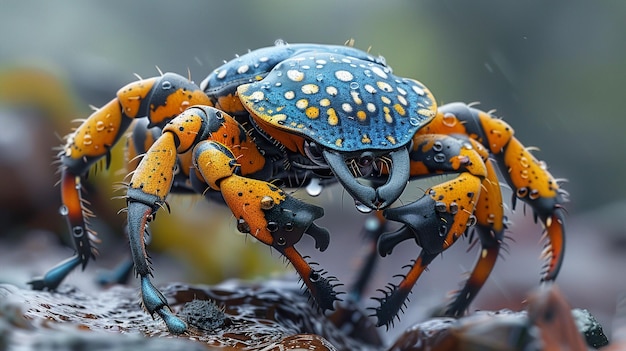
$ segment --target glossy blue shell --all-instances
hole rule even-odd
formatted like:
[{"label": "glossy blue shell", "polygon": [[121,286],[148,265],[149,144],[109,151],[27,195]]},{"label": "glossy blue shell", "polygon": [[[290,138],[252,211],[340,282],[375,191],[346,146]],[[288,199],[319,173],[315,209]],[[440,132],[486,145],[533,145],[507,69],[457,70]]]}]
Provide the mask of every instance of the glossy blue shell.
[{"label": "glossy blue shell", "polygon": [[264,77],[279,63],[291,57],[297,56],[307,52],[313,53],[322,52],[345,55],[354,57],[384,66],[385,62],[384,58],[380,56],[376,57],[352,47],[335,45],[307,44],[293,44],[277,43],[277,45],[269,47],[257,49],[227,62],[213,71],[200,85],[201,89],[210,97],[213,98],[234,93],[237,87],[242,84],[257,81]]},{"label": "glossy blue shell", "polygon": [[408,143],[418,129],[430,121],[436,113],[436,104],[430,91],[422,84],[414,80],[395,76],[387,66],[340,53],[312,52],[293,56],[281,62],[262,80],[238,87],[239,98],[254,117],[279,128],[308,138],[330,149],[349,152],[370,149],[384,150],[397,148]]}]

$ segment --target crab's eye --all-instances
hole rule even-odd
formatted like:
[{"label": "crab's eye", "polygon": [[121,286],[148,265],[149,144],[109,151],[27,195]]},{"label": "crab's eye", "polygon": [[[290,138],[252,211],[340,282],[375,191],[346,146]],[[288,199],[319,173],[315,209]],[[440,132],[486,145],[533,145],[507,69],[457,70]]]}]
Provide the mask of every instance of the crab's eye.
[{"label": "crab's eye", "polygon": [[374,157],[372,153],[370,152],[365,152],[359,157],[358,164],[362,167],[371,165],[373,163],[374,159]]}]

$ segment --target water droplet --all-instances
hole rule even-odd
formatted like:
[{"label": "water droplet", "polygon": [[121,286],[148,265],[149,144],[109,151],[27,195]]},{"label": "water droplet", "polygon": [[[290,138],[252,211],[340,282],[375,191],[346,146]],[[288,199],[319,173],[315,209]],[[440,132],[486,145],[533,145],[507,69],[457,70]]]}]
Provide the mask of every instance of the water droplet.
[{"label": "water droplet", "polygon": [[287,42],[285,40],[281,39],[276,39],[274,43],[275,46],[282,46],[287,45]]},{"label": "water droplet", "polygon": [[85,134],[83,138],[83,144],[84,146],[88,146],[92,144],[93,142],[92,138],[90,134]]},{"label": "water droplet", "polygon": [[410,118],[410,124],[414,126],[419,126],[420,124],[418,119],[416,118]]},{"label": "water droplet", "polygon": [[316,80],[320,82],[324,79],[324,75],[322,73],[318,73],[316,76]]},{"label": "water droplet", "polygon": [[473,226],[477,223],[477,219],[476,216],[472,215],[470,215],[467,222],[466,226],[471,227],[469,226]]},{"label": "water droplet", "polygon": [[311,196],[315,197],[320,195],[323,189],[323,187],[320,183],[320,179],[315,178],[310,181],[306,188],[306,192]]},{"label": "water droplet", "polygon": [[266,227],[269,232],[276,232],[279,228],[279,226],[277,222],[271,221],[269,222],[268,222]]},{"label": "water droplet", "polygon": [[96,130],[99,132],[103,131],[105,128],[105,123],[102,121],[97,121],[96,124]]},{"label": "water droplet", "polygon": [[269,196],[264,196],[261,200],[260,205],[262,210],[267,210],[271,209],[274,205],[275,203],[273,198]]},{"label": "water droplet", "polygon": [[373,210],[360,202],[361,201],[355,200],[355,201],[355,206],[358,211],[362,213],[369,213]]},{"label": "water droplet", "polygon": [[171,89],[173,85],[172,84],[171,82],[166,80],[167,81],[163,81],[161,84],[162,89],[167,90]]},{"label": "water droplet", "polygon": [[83,236],[84,232],[83,228],[80,226],[76,226],[72,228],[72,232],[73,236],[79,238]]},{"label": "water droplet", "polygon": [[446,225],[442,225],[439,227],[439,231],[438,233],[440,237],[444,237],[447,233],[448,229]]},{"label": "water droplet", "polygon": [[358,89],[359,87],[359,83],[355,82],[351,82],[350,84],[350,88],[354,90]]},{"label": "water droplet", "polygon": [[443,119],[443,124],[448,127],[454,127],[457,123],[458,120],[457,119],[455,115],[451,113],[445,113]]},{"label": "water droplet", "polygon": [[372,77],[372,72],[369,70],[364,70],[363,72],[365,76],[370,77]]},{"label": "water droplet", "polygon": [[237,222],[237,230],[242,233],[250,233],[250,227],[248,223],[242,218],[239,218]]},{"label": "water droplet", "polygon": [[459,208],[457,203],[456,202],[452,202],[451,204],[450,202],[450,213],[454,215],[455,214],[457,213]]},{"label": "water droplet", "polygon": [[536,189],[534,189],[530,191],[529,197],[531,200],[535,200],[535,199],[539,198],[540,195],[538,190]]},{"label": "water droplet", "polygon": [[524,169],[520,171],[520,177],[524,179],[528,179],[529,175],[529,174],[528,170]]},{"label": "water droplet", "polygon": [[447,211],[447,207],[446,203],[442,202],[437,202],[435,205],[435,210],[438,212],[445,212]]},{"label": "water droplet", "polygon": [[439,152],[443,150],[443,145],[441,141],[436,141],[433,145],[433,150],[436,150],[434,151]]},{"label": "water droplet", "polygon": [[65,216],[67,216],[69,213],[69,208],[68,210],[67,206],[63,205],[59,208],[59,211],[60,215]]},{"label": "water droplet", "polygon": [[445,154],[441,153],[439,153],[434,156],[434,161],[438,163],[442,163],[445,162],[446,158]]}]

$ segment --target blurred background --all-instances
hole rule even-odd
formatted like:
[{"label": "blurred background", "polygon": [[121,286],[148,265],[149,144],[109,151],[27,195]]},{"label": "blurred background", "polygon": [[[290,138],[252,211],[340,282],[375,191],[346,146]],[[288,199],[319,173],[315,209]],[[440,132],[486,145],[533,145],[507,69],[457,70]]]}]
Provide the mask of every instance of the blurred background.
[{"label": "blurred background", "polygon": [[[225,60],[277,41],[340,44],[354,38],[356,47],[385,57],[397,75],[415,78],[429,86],[440,104],[456,101],[479,102],[484,110],[494,110],[515,128],[517,137],[526,145],[541,148],[534,155],[547,162],[554,177],[570,180],[563,187],[572,194],[568,206],[568,246],[559,284],[574,307],[589,308],[609,330],[616,296],[626,289],[626,232],[622,221],[626,212],[623,154],[626,119],[623,115],[626,83],[626,1],[538,1],[391,0],[245,1],[81,1],[61,0],[53,2],[0,0],[0,192],[0,225],[5,263],[17,262],[17,275],[0,274],[2,279],[22,286],[31,275],[39,274],[73,252],[67,245],[65,222],[57,212],[60,205],[53,149],[75,124],[70,121],[90,115],[89,105],[100,106],[112,99],[118,88],[136,79],[134,73],[146,78],[157,74],[157,69],[191,75],[197,83]],[[233,276],[253,277],[286,269],[276,253],[268,254],[268,249],[235,232],[234,221],[223,221],[230,213],[193,197],[171,199],[172,215],[159,215],[151,251],[168,253],[155,261],[157,281],[215,282]],[[519,207],[512,217],[510,253],[499,263],[473,308],[519,308],[526,292],[538,285],[541,228]],[[345,258],[346,248],[358,253],[362,218],[343,192],[327,191],[314,200],[328,208],[323,224],[334,234],[329,252],[309,252],[312,257],[347,283],[359,257]],[[125,203],[108,200],[114,195],[109,185],[124,176],[120,147],[111,169],[89,177],[88,196],[101,220],[95,224],[103,239],[103,259],[91,267],[125,257],[127,248],[122,234],[123,216],[115,214]],[[462,273],[471,267],[476,251],[466,253],[467,244],[459,243],[434,262],[413,291],[411,306],[399,327],[419,320],[423,309],[412,305],[441,303],[441,294],[454,288]],[[419,251],[408,241],[389,258],[383,259],[371,289],[384,286]],[[76,283],[90,279],[90,275],[77,273],[70,277]],[[303,239],[302,251],[313,244]]]}]

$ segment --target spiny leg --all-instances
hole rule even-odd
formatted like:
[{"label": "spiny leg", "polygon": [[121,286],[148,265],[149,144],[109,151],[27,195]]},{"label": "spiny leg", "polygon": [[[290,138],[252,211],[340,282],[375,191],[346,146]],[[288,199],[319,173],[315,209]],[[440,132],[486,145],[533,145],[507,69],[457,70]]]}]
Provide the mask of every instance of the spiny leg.
[{"label": "spiny leg", "polygon": [[365,252],[358,268],[356,277],[348,289],[346,298],[328,318],[334,325],[345,331],[347,327],[352,326],[354,329],[355,320],[360,314],[358,306],[361,301],[363,294],[375,270],[379,257],[377,245],[378,239],[386,230],[388,221],[383,217],[382,211],[377,211],[368,216],[362,229],[362,236],[365,242]]},{"label": "spiny leg", "polygon": [[428,189],[423,197],[412,203],[398,207],[385,210],[384,215],[389,220],[405,223],[398,231],[383,234],[380,238],[378,244],[379,253],[383,256],[390,254],[395,246],[406,239],[414,239],[423,250],[406,275],[401,275],[402,279],[399,284],[389,284],[386,290],[381,290],[385,296],[379,299],[380,305],[374,312],[378,319],[378,325],[390,325],[403,307],[412,288],[424,270],[434,257],[452,245],[476,220],[473,214],[477,200],[480,196],[482,180],[486,177],[487,172],[481,155],[468,141],[441,135],[425,135],[414,138],[414,145],[410,155],[412,175],[417,176],[438,173],[460,173],[457,177]]},{"label": "spiny leg", "polygon": [[168,73],[161,76],[131,83],[119,90],[116,97],[89,117],[72,133],[66,137],[66,144],[59,153],[62,202],[61,213],[66,216],[76,251],[74,256],[58,264],[41,277],[36,278],[29,282],[35,290],[55,289],[70,272],[80,264],[84,270],[90,258],[95,258],[97,252],[95,246],[95,232],[89,228],[88,218],[94,215],[87,207],[88,202],[83,198],[81,190],[81,181],[87,174],[91,166],[105,157],[107,168],[110,163],[110,150],[118,141],[134,118],[147,117],[152,126],[162,124],[178,114],[191,104],[211,103],[200,89],[186,78],[174,74]]},{"label": "spiny leg", "polygon": [[439,112],[433,121],[419,132],[424,133],[463,134],[483,144],[494,156],[507,182],[513,190],[513,208],[517,198],[532,206],[536,217],[540,218],[545,230],[545,236],[548,240],[544,251],[544,255],[547,261],[541,280],[546,281],[554,280],[558,274],[562,262],[565,243],[564,217],[565,213],[563,205],[567,200],[567,192],[560,188],[557,180],[549,173],[545,164],[535,158],[523,144],[513,136],[514,131],[508,124],[488,113],[462,103],[452,103],[440,107]]},{"label": "spiny leg", "polygon": [[[454,297],[446,307],[444,315],[456,317],[461,316],[466,310],[484,284],[491,272],[498,258],[507,222],[504,211],[500,186],[494,166],[489,159],[485,159],[487,174],[486,178],[482,181],[481,192],[477,200],[474,213],[476,220],[476,225],[472,229],[477,236],[481,246],[477,260],[469,276],[462,287],[454,293]],[[482,147],[472,140],[472,143],[477,150]]]},{"label": "spiny leg", "polygon": [[316,247],[322,251],[327,248],[330,240],[329,234],[326,230],[315,225],[313,221],[323,216],[322,208],[297,200],[280,189],[267,182],[248,178],[238,175],[239,163],[228,147],[215,141],[203,141],[194,148],[194,162],[202,177],[212,189],[219,190],[238,222],[237,228],[242,232],[250,234],[262,242],[275,248],[289,260],[301,278],[319,308],[323,310],[334,309],[334,302],[337,298],[337,294],[334,290],[336,278],[325,276],[326,272],[312,269],[294,246],[305,233],[314,238]]},{"label": "spiny leg", "polygon": [[159,208],[166,205],[165,200],[172,186],[178,154],[191,153],[194,169],[190,175],[205,181],[210,188],[220,191],[225,201],[238,220],[238,230],[248,232],[262,242],[276,248],[290,260],[307,285],[321,308],[331,308],[336,297],[331,282],[309,266],[293,246],[306,233],[314,238],[319,249],[325,250],[329,242],[329,233],[324,229],[316,226],[313,221],[324,214],[321,208],[300,202],[269,183],[248,178],[244,176],[262,170],[265,162],[254,143],[241,126],[231,117],[221,111],[208,106],[194,106],[181,114],[165,126],[161,135],[143,158],[132,177],[127,193],[129,236],[131,251],[136,271],[141,279],[141,294],[144,307],[152,315],[157,314],[163,318],[170,332],[178,334],[186,330],[186,324],[172,313],[165,298],[150,280],[151,273],[145,245],[145,232],[148,221],[152,219]]}]

